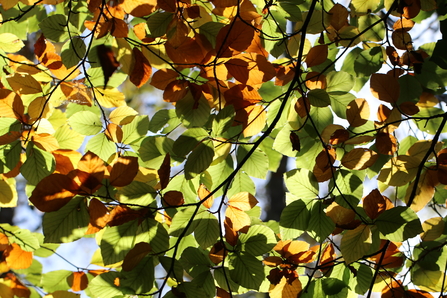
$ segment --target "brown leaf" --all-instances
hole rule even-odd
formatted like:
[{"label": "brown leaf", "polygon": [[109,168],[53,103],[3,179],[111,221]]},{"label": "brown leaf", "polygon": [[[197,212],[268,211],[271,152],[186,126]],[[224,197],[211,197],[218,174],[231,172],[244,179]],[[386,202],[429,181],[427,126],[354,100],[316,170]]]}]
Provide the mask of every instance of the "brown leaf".
[{"label": "brown leaf", "polygon": [[300,152],[301,148],[299,136],[295,133],[296,132],[291,131],[290,132],[289,138],[292,146],[292,150]]},{"label": "brown leaf", "polygon": [[171,168],[170,163],[170,155],[168,152],[165,156],[165,157],[162,164],[161,164],[160,168],[157,172],[160,180],[160,189],[165,189],[169,183],[170,179],[170,172]]},{"label": "brown leaf", "polygon": [[152,69],[150,64],[146,57],[143,54],[138,48],[134,47],[132,51],[133,53],[133,66],[131,72],[129,76],[129,80],[138,88],[139,88],[146,83],[149,79],[152,73]]},{"label": "brown leaf", "polygon": [[394,31],[392,34],[392,38],[393,44],[397,49],[402,50],[410,51],[413,50],[412,39],[411,35],[409,33],[402,31]]},{"label": "brown leaf", "polygon": [[86,233],[87,235],[89,234],[93,234],[99,231],[105,227],[108,222],[110,218],[109,210],[108,209],[102,202],[95,198],[94,198],[90,200],[88,208],[89,215],[90,219],[88,229]]},{"label": "brown leaf", "polygon": [[308,67],[312,67],[318,65],[319,65],[326,61],[328,54],[328,46],[326,45],[318,45],[313,47],[312,47],[307,54],[306,59],[305,61]]},{"label": "brown leaf", "polygon": [[376,148],[378,153],[385,155],[394,155],[394,154],[397,150],[397,142],[396,138],[392,135],[388,133],[378,133],[376,136],[376,143],[375,141]]},{"label": "brown leaf", "polygon": [[131,183],[137,174],[139,166],[138,163],[138,158],[133,156],[129,156],[125,157],[119,157],[113,165],[110,175],[109,180],[110,180],[110,184],[116,187],[122,187],[127,185]]},{"label": "brown leaf", "polygon": [[107,125],[107,129],[104,132],[104,133],[109,140],[115,143],[120,143],[122,142],[123,134],[121,127],[114,123],[110,123]]},{"label": "brown leaf", "polygon": [[306,117],[311,108],[310,106],[310,102],[308,101],[306,97],[300,97],[297,101],[294,107],[295,110],[301,118],[302,118]]},{"label": "brown leaf", "polygon": [[226,250],[223,243],[219,241],[220,242],[215,243],[211,249],[210,248],[209,256],[210,260],[216,265],[223,261],[225,255],[226,256],[227,255]]},{"label": "brown leaf", "polygon": [[[230,218],[226,217],[225,216],[224,224],[225,234],[225,238],[226,242],[232,246],[235,246],[237,243],[238,238],[238,234],[236,228],[234,228],[233,223]],[[241,227],[241,230],[244,226],[245,228],[245,225]],[[227,211],[229,208],[228,206]],[[250,225],[250,224],[251,223],[247,224]]]},{"label": "brown leaf", "polygon": [[404,102],[400,104],[399,107],[402,112],[403,113],[410,116],[413,115],[417,114],[420,110],[418,106],[415,103],[411,102]]},{"label": "brown leaf", "polygon": [[69,202],[75,195],[79,193],[79,185],[72,180],[68,176],[60,174],[51,174],[41,180],[33,191],[31,196],[29,199],[34,206],[38,209],[43,212],[48,212],[57,211]]},{"label": "brown leaf", "polygon": [[177,72],[171,69],[161,69],[157,71],[156,71],[152,77],[151,80],[150,84],[158,89],[163,90],[168,86],[168,84],[175,80],[179,75]]},{"label": "brown leaf", "polygon": [[334,29],[338,31],[342,28],[349,25],[348,20],[349,13],[347,9],[347,8],[342,5],[337,3],[329,10],[329,18],[330,24]]},{"label": "brown leaf", "polygon": [[313,172],[318,182],[323,182],[328,180],[333,176],[333,172],[336,170],[332,168],[336,158],[336,154],[335,149],[331,148],[329,149],[324,149],[317,155],[316,159],[316,163],[314,167]]},{"label": "brown leaf", "polygon": [[97,53],[99,60],[99,62],[103,71],[104,77],[104,84],[103,88],[105,89],[109,80],[112,75],[120,65],[118,61],[117,61],[111,48],[102,44],[97,46]]},{"label": "brown leaf", "polygon": [[163,202],[168,206],[180,206],[184,204],[184,197],[182,192],[178,191],[167,191],[163,196]]},{"label": "brown leaf", "polygon": [[370,219],[374,220],[375,219],[383,212],[393,207],[393,205],[391,201],[387,198],[383,196],[382,195],[378,190],[379,189],[373,189],[367,196],[363,198],[363,208]]},{"label": "brown leaf", "polygon": [[130,271],[137,266],[140,261],[148,254],[152,251],[151,247],[148,243],[144,242],[139,242],[127,253],[123,261],[123,263],[122,267],[124,271]]},{"label": "brown leaf", "polygon": [[397,102],[400,92],[400,88],[399,84],[398,79],[388,75],[375,73],[371,76],[370,83],[370,87],[372,95],[377,98],[381,100],[386,102],[391,103]]}]

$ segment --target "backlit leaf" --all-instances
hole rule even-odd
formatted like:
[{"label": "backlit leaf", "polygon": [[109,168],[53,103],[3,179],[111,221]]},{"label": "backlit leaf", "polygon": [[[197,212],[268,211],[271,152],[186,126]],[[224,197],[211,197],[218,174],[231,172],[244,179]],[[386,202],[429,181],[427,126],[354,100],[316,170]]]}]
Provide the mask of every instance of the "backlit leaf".
[{"label": "backlit leaf", "polygon": [[343,254],[346,263],[349,264],[359,259],[368,252],[372,242],[370,227],[366,225],[360,225],[353,230],[347,230],[343,235],[340,248]]}]

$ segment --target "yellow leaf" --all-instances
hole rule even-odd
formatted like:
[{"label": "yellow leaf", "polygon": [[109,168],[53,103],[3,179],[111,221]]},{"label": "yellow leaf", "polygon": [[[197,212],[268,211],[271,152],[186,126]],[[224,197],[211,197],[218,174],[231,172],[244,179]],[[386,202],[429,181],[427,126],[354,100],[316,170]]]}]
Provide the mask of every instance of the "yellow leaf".
[{"label": "yellow leaf", "polygon": [[16,189],[16,183],[14,178],[4,180],[0,180],[0,206],[1,208],[5,208],[16,207],[17,205],[18,197]]},{"label": "yellow leaf", "polygon": [[433,218],[427,219],[422,225],[423,231],[425,231],[420,234],[422,241],[433,241],[443,234],[443,230],[444,232],[445,223],[442,219],[442,217],[435,217]]},{"label": "yellow leaf", "polygon": [[257,199],[251,194],[247,192],[242,192],[232,196],[229,200],[228,203],[230,206],[235,207],[241,210],[246,211],[250,210],[251,209],[258,203]]},{"label": "yellow leaf", "polygon": [[382,182],[390,186],[402,186],[408,183],[413,180],[416,175],[419,165],[419,160],[413,157],[406,155],[399,155],[401,156],[394,157],[385,164],[379,174],[377,179]]},{"label": "yellow leaf", "polygon": [[247,121],[245,127],[243,131],[244,137],[247,137],[255,135],[262,131],[265,125],[267,117],[266,113],[263,106],[256,105],[252,105],[244,109],[248,112],[248,116]]},{"label": "yellow leaf", "polygon": [[299,279],[298,278],[294,279],[291,283],[284,277],[282,277],[280,283],[273,288],[274,289],[270,291],[269,296],[269,297],[274,298],[294,298],[298,297],[298,295],[302,290],[302,285]]},{"label": "yellow leaf", "polygon": [[229,205],[227,209],[225,214],[228,220],[229,219],[230,220],[232,224],[232,228],[234,231],[238,231],[247,226],[250,226],[251,222],[249,215],[240,209]]},{"label": "yellow leaf", "polygon": [[108,108],[124,106],[126,105],[125,101],[125,97],[123,93],[116,88],[112,88],[108,87],[105,89],[99,89],[95,90],[95,92],[96,98],[101,106],[105,108]]},{"label": "yellow leaf", "polygon": [[138,112],[126,105],[117,108],[110,113],[109,120],[113,123],[117,124],[118,125],[124,125],[130,123],[134,119],[137,114],[138,116]]},{"label": "yellow leaf", "polygon": [[53,110],[52,106],[45,97],[37,97],[29,104],[28,108],[28,112],[31,121],[43,118],[49,118]]}]

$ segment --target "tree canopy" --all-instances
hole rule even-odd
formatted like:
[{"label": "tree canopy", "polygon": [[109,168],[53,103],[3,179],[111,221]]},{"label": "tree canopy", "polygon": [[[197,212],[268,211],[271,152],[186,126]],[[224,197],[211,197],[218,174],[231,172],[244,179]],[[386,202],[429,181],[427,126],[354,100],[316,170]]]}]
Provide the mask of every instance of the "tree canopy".
[{"label": "tree canopy", "polygon": [[[352,0],[349,4],[323,0],[77,0],[0,0],[0,208],[15,208],[18,203],[17,184],[26,184],[26,198],[33,207],[43,212],[42,231],[33,231],[8,223],[0,223],[0,292],[2,297],[80,297],[81,293],[90,297],[231,297],[251,291],[269,294],[271,298],[371,296],[374,291],[385,297],[431,297],[446,294],[447,246],[446,204],[447,166],[447,111],[443,98],[447,81],[446,0]],[[274,173],[285,155],[292,166],[284,175],[286,202],[279,221],[261,221],[259,181]],[[82,238],[95,238],[98,248],[87,267],[81,267],[76,259],[59,258],[73,268],[42,272],[42,258],[57,254],[58,247]],[[430,19],[439,27],[441,40],[423,32],[429,43],[416,45],[416,37],[428,28],[420,22]],[[152,107],[144,111],[141,97],[151,97]]]}]

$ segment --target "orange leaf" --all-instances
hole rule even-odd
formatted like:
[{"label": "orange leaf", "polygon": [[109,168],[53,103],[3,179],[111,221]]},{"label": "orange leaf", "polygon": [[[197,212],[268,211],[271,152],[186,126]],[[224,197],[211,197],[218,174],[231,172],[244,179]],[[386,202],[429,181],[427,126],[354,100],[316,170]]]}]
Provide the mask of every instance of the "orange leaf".
[{"label": "orange leaf", "polygon": [[176,102],[184,98],[187,93],[189,89],[189,82],[185,80],[174,80],[168,84],[163,93],[163,100],[169,102]]},{"label": "orange leaf", "polygon": [[368,102],[364,99],[362,98],[358,98],[349,103],[347,107],[346,113],[347,119],[352,127],[357,127],[362,125],[366,123],[370,115],[370,110]]},{"label": "orange leaf", "polygon": [[123,134],[121,127],[114,123],[110,123],[107,125],[107,129],[104,132],[108,139],[113,142],[116,143],[120,143],[122,142]]},{"label": "orange leaf", "polygon": [[149,15],[156,9],[157,4],[157,0],[127,0],[129,1],[124,1],[122,5],[124,10],[124,11],[133,16],[137,17],[141,17]]},{"label": "orange leaf", "polygon": [[117,161],[113,165],[110,175],[109,180],[110,180],[110,184],[116,187],[122,187],[127,185],[131,183],[136,175],[137,175],[139,166],[137,157],[128,156],[126,157],[119,157]]},{"label": "orange leaf", "polygon": [[234,246],[237,244],[238,236],[237,230],[234,228],[233,223],[227,216],[224,221],[225,237],[225,241],[226,239],[227,243],[233,246]]},{"label": "orange leaf", "polygon": [[398,79],[388,75],[375,73],[371,76],[370,83],[370,87],[372,95],[377,98],[381,100],[386,102],[391,103],[397,102],[400,92],[400,88],[399,84]]},{"label": "orange leaf", "polygon": [[165,43],[166,52],[175,64],[182,64],[183,67],[192,67],[202,62],[205,57],[207,51],[203,48],[199,38],[191,38],[187,37],[182,44],[177,47],[175,47],[169,43]]},{"label": "orange leaf", "polygon": [[[309,243],[300,240],[296,240],[294,241],[286,242],[284,246],[282,248],[280,253],[284,258],[288,258],[292,256],[309,250]],[[276,246],[274,250],[277,250]]]},{"label": "orange leaf", "polygon": [[391,284],[387,284],[382,290],[382,298],[395,298],[406,297],[406,291],[401,281],[396,280],[392,280]]},{"label": "orange leaf", "polygon": [[318,45],[311,48],[308,53],[305,61],[307,65],[307,67],[311,67],[322,64],[322,63],[326,61],[328,54],[328,46],[326,45]]},{"label": "orange leaf", "polygon": [[231,298],[232,296],[226,291],[221,288],[217,287],[216,298]]},{"label": "orange leaf", "polygon": [[246,211],[247,211],[253,208],[258,202],[256,198],[251,194],[247,192],[242,192],[232,196],[229,200],[228,203],[230,206],[235,207],[241,210]]},{"label": "orange leaf", "polygon": [[209,253],[209,257],[212,262],[217,265],[218,264],[224,259],[224,256],[226,256],[226,251],[224,245],[220,241],[216,243],[215,243],[211,249]]},{"label": "orange leaf", "polygon": [[75,165],[77,165],[81,158],[81,154],[77,151],[65,149],[59,149],[52,152],[52,153],[55,158],[56,164],[56,168],[54,173],[58,173],[66,175],[71,171],[75,169]]},{"label": "orange leaf", "polygon": [[280,281],[273,289],[269,291],[269,297],[274,298],[292,298],[299,297],[299,295],[302,290],[302,285],[299,279],[297,278],[292,279],[292,281],[288,280],[287,278],[283,276]]},{"label": "orange leaf", "polygon": [[326,76],[317,72],[309,72],[306,76],[305,84],[307,88],[311,90],[316,89],[325,89],[326,87]]},{"label": "orange leaf", "polygon": [[225,214],[227,219],[231,222],[233,231],[238,231],[244,228],[245,227],[250,226],[251,222],[249,215],[240,209],[236,207],[229,205],[226,210]]},{"label": "orange leaf", "polygon": [[393,205],[391,201],[387,198],[383,196],[382,195],[377,189],[373,189],[367,196],[363,198],[363,208],[370,219],[375,219],[383,212],[393,207]]},{"label": "orange leaf", "polygon": [[146,57],[143,54],[139,49],[135,47],[132,51],[133,51],[133,58],[134,63],[132,69],[132,70],[129,76],[130,81],[138,88],[139,88],[146,83],[149,79],[152,73],[152,69],[150,64]]},{"label": "orange leaf", "polygon": [[86,273],[81,271],[82,272],[74,272],[69,276],[67,277],[67,281],[69,285],[74,292],[77,292],[82,291],[87,288],[88,283],[88,279]]},{"label": "orange leaf", "polygon": [[15,93],[10,90],[6,89],[0,89],[0,114],[2,117],[15,118],[21,120],[24,114],[24,108],[23,103],[20,97]]},{"label": "orange leaf", "polygon": [[142,242],[140,242],[135,245],[127,254],[124,259],[122,267],[124,271],[130,271],[137,266],[140,261],[148,254],[152,251],[151,247],[148,243]]},{"label": "orange leaf", "polygon": [[12,243],[4,252],[5,259],[8,266],[12,269],[25,269],[31,266],[33,259],[33,253],[22,250],[18,244],[14,243]]},{"label": "orange leaf", "polygon": [[88,208],[90,219],[89,225],[86,234],[93,234],[105,227],[108,222],[110,218],[109,211],[105,205],[102,202],[95,198],[94,198],[90,200]]},{"label": "orange leaf", "polygon": [[277,73],[276,76],[275,81],[275,85],[278,86],[283,86],[290,82],[294,77],[295,75],[295,68],[292,64],[284,66],[285,65],[280,65],[274,64],[275,69]]},{"label": "orange leaf", "polygon": [[245,85],[256,86],[268,81],[272,79],[276,75],[276,71],[270,62],[263,56],[258,54],[252,53],[243,53],[233,57],[225,63],[226,68],[227,66],[228,71],[236,80]]},{"label": "orange leaf", "polygon": [[79,185],[77,184],[71,179],[68,176],[60,174],[51,174],[41,180],[33,191],[31,196],[29,199],[33,204],[36,208],[43,212],[48,212],[57,211],[69,202],[79,191]]},{"label": "orange leaf", "polygon": [[57,139],[52,135],[47,133],[43,133],[41,134],[37,134],[33,135],[32,140],[36,145],[38,147],[43,150],[50,152],[59,149],[59,145]]},{"label": "orange leaf", "polygon": [[330,217],[334,223],[338,226],[345,226],[349,224],[354,221],[356,215],[354,211],[345,207],[341,206],[335,202],[334,202],[326,208],[326,215]]},{"label": "orange leaf", "polygon": [[78,164],[78,169],[75,174],[74,178],[78,181],[81,188],[84,191],[91,194],[95,192],[102,184],[102,180],[104,176],[106,168],[104,164],[104,161],[95,154],[89,151],[82,157]]},{"label": "orange leaf", "polygon": [[324,266],[323,272],[328,270],[332,267],[335,256],[336,256],[334,247],[332,243],[328,243],[326,247],[324,248],[319,264],[320,266]]},{"label": "orange leaf", "polygon": [[201,201],[207,197],[209,197],[202,203],[204,207],[208,209],[212,207],[214,201],[214,197],[212,194],[210,197],[210,192],[203,183],[199,187],[198,192],[198,196]]},{"label": "orange leaf", "polygon": [[236,18],[232,23],[227,25],[220,30],[216,38],[216,49],[218,57],[232,57],[246,50],[250,46],[253,39],[255,35],[255,29],[249,25],[242,21]]},{"label": "orange leaf", "polygon": [[177,72],[171,69],[161,69],[157,71],[156,71],[152,77],[151,79],[151,83],[150,84],[158,89],[163,90],[167,87],[168,84],[176,79],[179,75]]},{"label": "orange leaf", "polygon": [[378,154],[370,149],[362,148],[355,148],[348,152],[344,155],[341,161],[342,165],[352,170],[363,170],[373,165],[378,158]]},{"label": "orange leaf", "polygon": [[403,31],[410,31],[413,27],[415,23],[415,22],[409,19],[407,19],[403,17],[404,18],[399,18],[393,25],[393,29],[396,31],[400,30]]},{"label": "orange leaf", "polygon": [[109,221],[107,222],[108,226],[115,226],[122,225],[122,224],[139,218],[143,216],[147,213],[147,210],[143,208],[142,210],[138,210],[130,209],[132,208],[125,206],[119,205],[110,211],[109,216]]},{"label": "orange leaf", "polygon": [[179,191],[167,191],[163,196],[163,202],[166,203],[167,206],[180,206],[184,204],[184,200],[183,193]]}]

